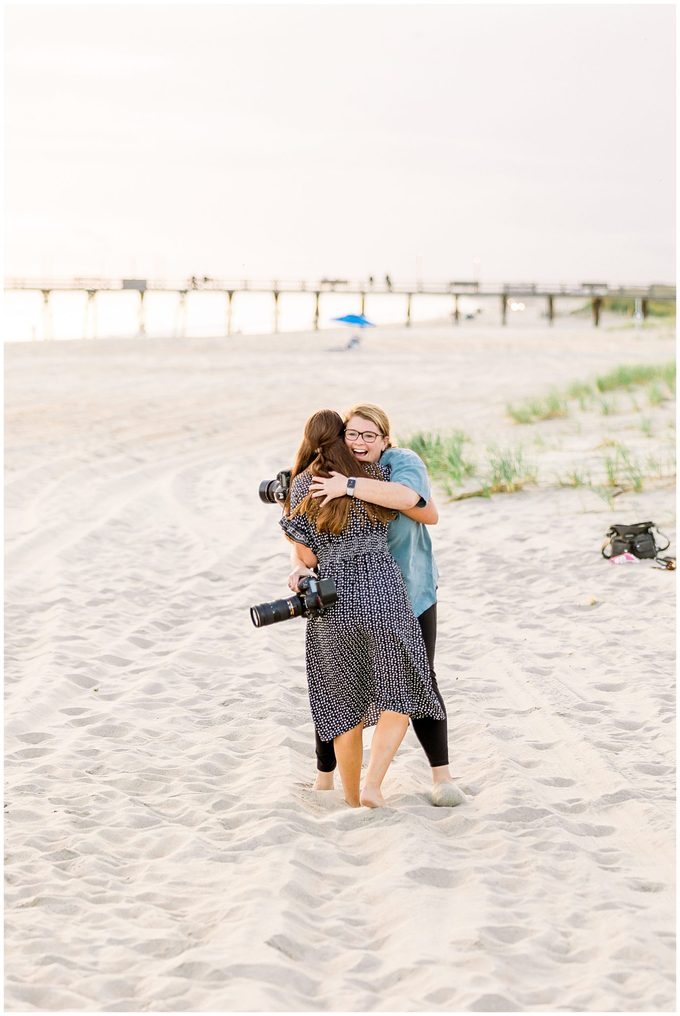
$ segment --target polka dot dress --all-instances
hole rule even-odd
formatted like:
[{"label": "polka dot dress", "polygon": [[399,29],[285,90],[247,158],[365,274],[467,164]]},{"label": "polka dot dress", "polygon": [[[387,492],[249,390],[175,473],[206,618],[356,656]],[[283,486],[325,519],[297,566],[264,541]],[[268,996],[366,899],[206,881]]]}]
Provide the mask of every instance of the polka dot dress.
[{"label": "polka dot dress", "polygon": [[[387,523],[370,523],[361,500],[352,500],[349,524],[343,533],[337,535],[319,531],[304,513],[291,519],[283,517],[280,523],[286,535],[312,549],[318,558],[318,575],[335,579],[339,600],[319,617],[307,620],[306,659],[311,712],[321,739],[328,741],[361,723],[365,726],[375,724],[381,710],[393,710],[417,718],[445,719],[443,710],[432,690],[430,669],[420,627],[413,613],[400,571],[387,549]],[[308,494],[312,475],[307,471],[294,479],[291,495],[291,510]],[[376,475],[388,480],[389,468],[376,466]]]}]

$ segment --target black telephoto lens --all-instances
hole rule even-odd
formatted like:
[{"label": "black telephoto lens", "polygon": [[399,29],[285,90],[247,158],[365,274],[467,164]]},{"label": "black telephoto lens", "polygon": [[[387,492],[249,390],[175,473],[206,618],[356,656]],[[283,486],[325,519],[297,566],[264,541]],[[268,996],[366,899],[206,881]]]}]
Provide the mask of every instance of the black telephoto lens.
[{"label": "black telephoto lens", "polygon": [[277,503],[277,499],[274,492],[276,487],[279,486],[277,478],[273,480],[265,480],[260,483],[258,493],[261,501],[265,503]]},{"label": "black telephoto lens", "polygon": [[257,605],[250,608],[250,614],[253,625],[257,627],[267,626],[287,619],[301,616],[304,606],[299,596],[294,596],[289,598]]}]

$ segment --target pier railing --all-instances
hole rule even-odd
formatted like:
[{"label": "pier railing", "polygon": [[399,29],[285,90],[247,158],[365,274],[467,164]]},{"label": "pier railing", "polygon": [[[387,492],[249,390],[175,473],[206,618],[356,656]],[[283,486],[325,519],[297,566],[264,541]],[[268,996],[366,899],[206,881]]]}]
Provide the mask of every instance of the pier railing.
[{"label": "pier railing", "polygon": [[274,332],[279,330],[279,300],[282,295],[306,293],[314,297],[312,325],[315,330],[319,329],[320,301],[324,294],[333,293],[356,296],[363,315],[367,297],[377,295],[399,295],[405,297],[405,325],[411,325],[412,300],[416,296],[450,296],[452,301],[451,318],[458,325],[461,317],[459,298],[464,297],[482,300],[497,298],[500,302],[501,323],[506,326],[508,306],[519,298],[538,298],[546,300],[546,318],[551,325],[555,317],[555,299],[560,298],[581,299],[590,303],[593,325],[599,326],[603,303],[606,298],[635,301],[643,319],[648,316],[650,301],[676,302],[675,286],[664,284],[632,284],[613,286],[605,282],[560,283],[556,284],[520,282],[488,283],[466,280],[454,280],[447,282],[413,282],[393,281],[388,275],[383,279],[350,280],[325,278],[313,282],[277,280],[266,282],[193,276],[187,279],[156,280],[150,279],[116,279],[93,277],[79,277],[68,279],[40,279],[10,278],[5,281],[5,292],[38,292],[42,294],[46,336],[50,334],[50,297],[54,292],[81,292],[87,295],[88,307],[93,309],[99,292],[136,291],[139,295],[138,335],[145,335],[145,293],[150,292],[177,293],[181,313],[185,311],[188,294],[196,292],[223,293],[226,303],[226,334],[232,334],[232,300],[237,293],[269,294],[272,298]]}]

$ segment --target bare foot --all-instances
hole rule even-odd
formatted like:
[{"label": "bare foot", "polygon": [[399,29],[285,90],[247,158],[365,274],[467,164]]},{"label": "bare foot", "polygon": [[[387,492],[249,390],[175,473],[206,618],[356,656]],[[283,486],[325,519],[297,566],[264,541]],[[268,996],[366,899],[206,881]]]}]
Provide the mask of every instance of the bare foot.
[{"label": "bare foot", "polygon": [[345,796],[344,800],[350,807],[355,808],[361,808],[361,802],[359,798],[348,800]]},{"label": "bare foot", "polygon": [[316,778],[312,789],[316,791],[328,791],[334,789],[334,772],[325,772],[317,771]]},{"label": "bare foot", "polygon": [[365,787],[361,792],[360,799],[362,805],[371,808],[387,807],[387,803],[378,788],[369,788]]}]

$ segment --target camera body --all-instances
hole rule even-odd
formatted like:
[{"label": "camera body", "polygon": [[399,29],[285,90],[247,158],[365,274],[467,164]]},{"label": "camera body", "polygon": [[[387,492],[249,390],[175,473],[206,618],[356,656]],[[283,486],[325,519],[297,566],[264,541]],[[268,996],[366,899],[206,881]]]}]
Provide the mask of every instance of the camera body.
[{"label": "camera body", "polygon": [[290,487],[291,475],[291,470],[281,470],[273,480],[264,480],[260,483],[258,492],[261,501],[265,503],[277,504],[282,504],[285,500]]},{"label": "camera body", "polygon": [[325,608],[335,603],[338,598],[335,583],[332,578],[321,579],[314,575],[301,576],[298,585],[298,590],[304,605],[302,616],[309,618],[323,613]]},{"label": "camera body", "polygon": [[337,602],[338,597],[334,580],[330,578],[321,579],[314,575],[302,577],[298,583],[299,593],[289,598],[253,606],[249,610],[254,627],[262,627],[295,617],[313,618],[322,615],[326,608]]},{"label": "camera body", "polygon": [[[330,578],[321,579],[315,574],[301,577],[298,583],[298,594],[288,598],[252,606],[249,611],[254,627],[263,627],[295,617],[313,618],[322,615],[326,608],[337,602],[337,593],[334,580]],[[290,488],[292,470],[281,470],[273,480],[263,480],[260,484],[258,493],[262,503],[283,504]]]}]

